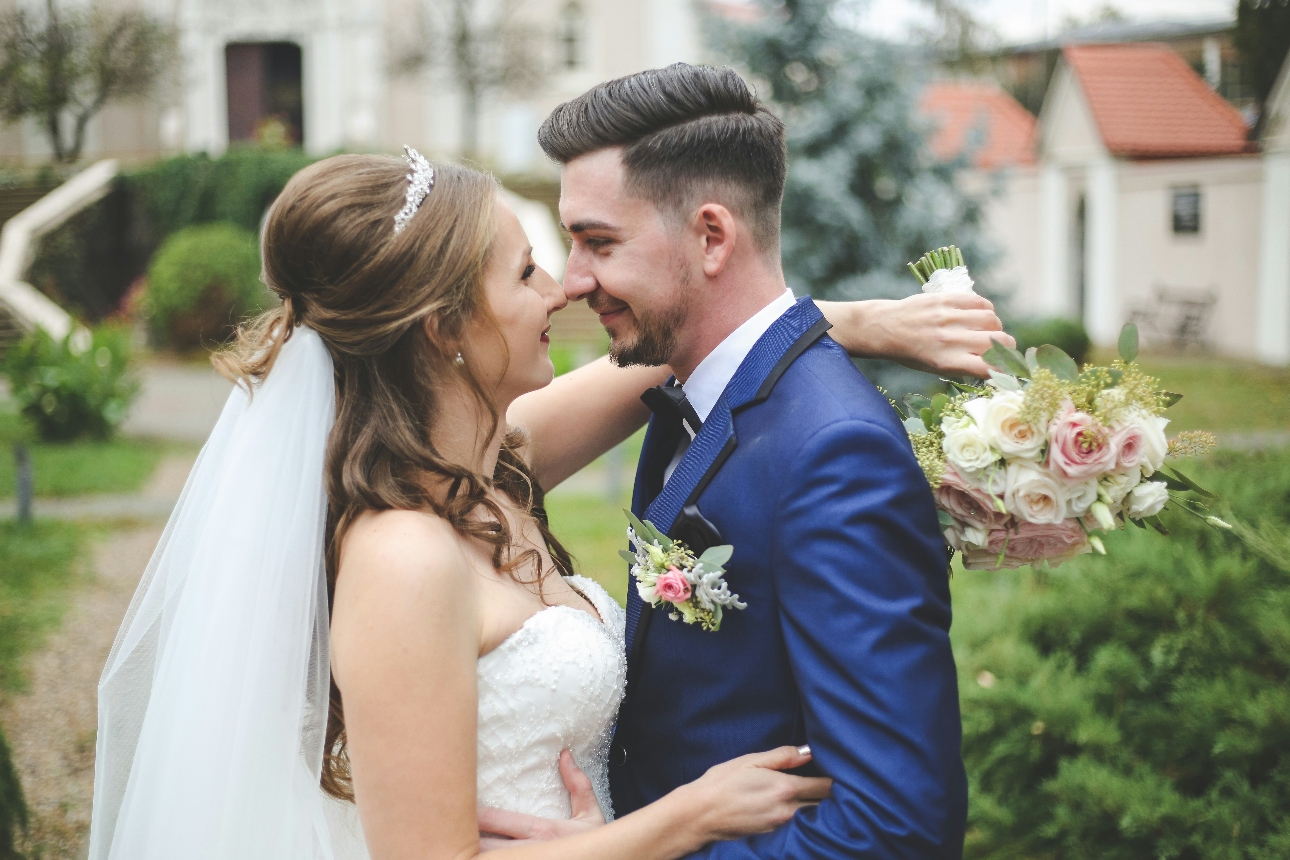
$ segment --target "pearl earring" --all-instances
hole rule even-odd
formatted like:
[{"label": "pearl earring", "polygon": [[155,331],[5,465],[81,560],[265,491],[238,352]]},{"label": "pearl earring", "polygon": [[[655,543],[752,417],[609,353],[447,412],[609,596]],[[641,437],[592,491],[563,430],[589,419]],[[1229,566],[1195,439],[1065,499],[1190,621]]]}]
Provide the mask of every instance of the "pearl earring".
[{"label": "pearl earring", "polygon": [[459,350],[454,360],[454,361],[457,366],[464,366],[465,362],[462,354]]}]

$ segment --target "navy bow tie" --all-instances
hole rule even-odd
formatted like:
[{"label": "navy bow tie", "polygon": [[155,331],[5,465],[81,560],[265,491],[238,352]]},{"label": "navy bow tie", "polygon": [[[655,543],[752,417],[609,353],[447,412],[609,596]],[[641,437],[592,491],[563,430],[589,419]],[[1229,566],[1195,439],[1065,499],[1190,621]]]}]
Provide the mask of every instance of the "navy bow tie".
[{"label": "navy bow tie", "polygon": [[688,426],[693,435],[698,435],[703,423],[693,406],[689,402],[682,387],[661,385],[651,388],[644,392],[641,398],[653,413],[656,419],[672,430],[680,433],[683,424]]}]

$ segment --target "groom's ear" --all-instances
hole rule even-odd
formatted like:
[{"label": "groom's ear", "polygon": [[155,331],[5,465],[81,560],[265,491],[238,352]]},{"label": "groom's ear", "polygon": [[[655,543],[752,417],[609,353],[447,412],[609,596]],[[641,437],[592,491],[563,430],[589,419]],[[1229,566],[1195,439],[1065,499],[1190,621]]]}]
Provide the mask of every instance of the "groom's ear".
[{"label": "groom's ear", "polygon": [[711,202],[703,204],[697,211],[693,223],[701,243],[702,263],[704,274],[709,277],[715,277],[723,271],[733,254],[738,236],[739,227],[733,214],[725,207],[720,204]]}]

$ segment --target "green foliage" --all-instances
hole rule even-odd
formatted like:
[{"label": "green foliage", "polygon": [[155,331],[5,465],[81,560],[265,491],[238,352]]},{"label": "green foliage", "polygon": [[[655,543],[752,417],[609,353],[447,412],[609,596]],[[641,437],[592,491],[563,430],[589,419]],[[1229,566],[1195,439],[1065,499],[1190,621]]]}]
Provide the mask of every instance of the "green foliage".
[{"label": "green foliage", "polygon": [[160,340],[177,349],[193,349],[201,347],[204,341],[222,341],[227,339],[241,319],[268,306],[268,293],[259,279],[261,267],[258,244],[253,233],[234,224],[216,223],[189,227],[174,233],[157,252],[149,268],[143,307],[154,333]]},{"label": "green foliage", "polygon": [[4,361],[4,371],[9,383],[11,395],[22,413],[34,423],[42,440],[63,441],[85,436],[100,439],[111,438],[140,387],[131,372],[132,348],[129,331],[119,326],[103,325],[88,332],[80,328],[59,342],[39,328],[9,350]]},{"label": "green foliage", "polygon": [[1089,336],[1080,322],[1064,318],[1049,318],[1008,327],[1009,333],[1013,335],[1017,342],[1017,350],[1024,354],[1027,349],[1049,344],[1057,347],[1073,359],[1078,365],[1083,366],[1088,360],[1091,343]]},{"label": "green foliage", "polygon": [[[1004,858],[1245,858],[1269,860],[1290,855],[1290,576],[1241,541],[1239,535],[1213,529],[1180,513],[1168,518],[1171,539],[1133,528],[1107,536],[1109,558],[1085,557],[1052,572],[994,573],[965,572],[955,578],[955,638],[964,722],[963,752],[972,785],[966,858]],[[1290,450],[1251,456],[1223,454],[1213,456],[1200,477],[1245,519],[1261,519],[1267,533],[1282,534],[1290,527]]]},{"label": "green foliage", "polygon": [[2,733],[0,733],[0,860],[22,860],[22,855],[15,849],[16,833],[26,832],[28,824],[28,811],[20,779],[14,767],[8,745]]},{"label": "green foliage", "polygon": [[271,150],[237,146],[216,160],[206,155],[182,155],[158,162],[122,177],[122,183],[136,198],[157,241],[184,227],[218,221],[230,222],[252,232],[257,232],[265,210],[295,173],[317,159],[298,150]]},{"label": "green foliage", "polygon": [[1290,0],[1238,0],[1236,14],[1236,27],[1233,40],[1240,54],[1245,73],[1249,76],[1256,98],[1261,105],[1268,99],[1290,47]]}]

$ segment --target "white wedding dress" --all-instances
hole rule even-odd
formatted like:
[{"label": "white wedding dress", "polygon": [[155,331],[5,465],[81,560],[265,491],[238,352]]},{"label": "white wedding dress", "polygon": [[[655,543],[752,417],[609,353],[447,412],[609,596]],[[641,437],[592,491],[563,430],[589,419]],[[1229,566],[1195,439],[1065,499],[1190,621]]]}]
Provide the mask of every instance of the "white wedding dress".
[{"label": "white wedding dress", "polygon": [[[557,767],[561,751],[568,748],[591,783],[607,821],[613,818],[608,779],[608,757],[614,723],[625,688],[625,612],[595,581],[576,575],[568,581],[592,603],[601,620],[582,609],[556,604],[536,613],[500,645],[479,659],[477,669],[479,705],[477,771],[477,798],[480,805],[554,819],[570,818],[570,799]],[[355,805],[329,800],[327,814],[335,860],[368,860]]]},{"label": "white wedding dress", "polygon": [[534,614],[519,630],[478,661],[479,716],[478,731],[478,802],[482,805],[550,818],[570,817],[569,796],[557,769],[560,751],[569,748],[581,769],[589,777],[606,818],[612,817],[608,785],[608,757],[613,725],[625,686],[624,611],[597,583],[577,575],[569,580],[594,606],[601,620],[583,610],[559,604]]}]

